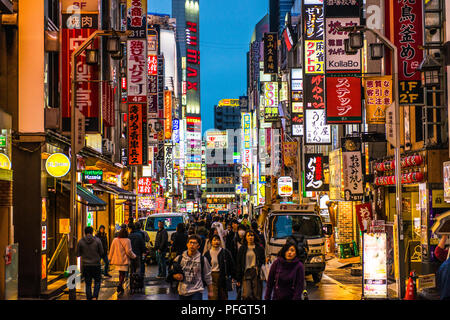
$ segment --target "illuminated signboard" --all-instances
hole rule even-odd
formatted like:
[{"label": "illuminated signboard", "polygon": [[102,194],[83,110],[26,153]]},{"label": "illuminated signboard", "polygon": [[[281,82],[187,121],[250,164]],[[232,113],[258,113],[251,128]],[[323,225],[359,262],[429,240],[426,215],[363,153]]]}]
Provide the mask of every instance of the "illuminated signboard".
[{"label": "illuminated signboard", "polygon": [[172,135],[172,92],[170,91],[164,91],[164,129],[165,139],[170,139]]},{"label": "illuminated signboard", "polygon": [[305,43],[305,74],[324,74],[324,40],[306,40]]},{"label": "illuminated signboard", "polygon": [[324,176],[323,169],[324,162],[328,164],[328,157],[325,157],[320,154],[305,154],[305,168],[306,166],[305,175],[305,191],[327,191],[329,186],[325,184],[325,180]]},{"label": "illuminated signboard", "polygon": [[331,144],[331,130],[330,125],[326,125],[326,114],[324,109],[306,109],[305,112],[305,139],[306,144]]},{"label": "illuminated signboard", "polygon": [[141,194],[151,194],[152,192],[152,179],[149,177],[143,177],[138,180],[138,193]]},{"label": "illuminated signboard", "polygon": [[50,156],[46,161],[46,171],[52,176],[56,178],[62,177],[66,175],[70,170],[71,164],[69,159],[65,154],[59,153],[55,153]]},{"label": "illuminated signboard", "polygon": [[5,169],[10,170],[11,168],[11,162],[9,158],[6,154],[0,153],[0,167],[1,169]]},{"label": "illuminated signboard", "polygon": [[173,140],[175,144],[180,143],[180,120],[176,119],[173,119],[172,123],[173,131],[172,129],[173,136]]},{"label": "illuminated signboard", "polygon": [[239,99],[222,99],[221,101],[220,99],[218,106],[220,107],[224,106],[228,106],[239,107],[240,106]]},{"label": "illuminated signboard", "polygon": [[242,147],[243,151],[242,155],[243,159],[242,163],[244,167],[243,168],[243,176],[246,176],[251,174],[251,150],[252,146],[251,137],[251,114],[249,113],[242,113],[243,142],[244,142]]},{"label": "illuminated signboard", "polygon": [[279,100],[278,99],[278,82],[265,82],[264,85],[264,120],[268,122],[271,121],[277,121],[279,116],[278,107]]},{"label": "illuminated signboard", "polygon": [[227,132],[225,131],[216,131],[214,132],[207,132],[206,135],[207,149],[223,149],[228,147],[228,139]]},{"label": "illuminated signboard", "polygon": [[291,177],[280,177],[278,180],[278,193],[280,197],[287,197],[292,196],[293,192],[293,182]]},{"label": "illuminated signboard", "polygon": [[387,298],[387,242],[386,233],[369,233],[363,232],[364,241],[363,260],[363,282],[364,298]]},{"label": "illuminated signboard", "polygon": [[277,54],[278,40],[278,33],[265,33],[264,36],[264,74],[273,74],[278,72],[278,58]]},{"label": "illuminated signboard", "polygon": [[86,184],[92,184],[101,183],[103,180],[103,171],[101,170],[84,170],[82,173],[82,182]]}]

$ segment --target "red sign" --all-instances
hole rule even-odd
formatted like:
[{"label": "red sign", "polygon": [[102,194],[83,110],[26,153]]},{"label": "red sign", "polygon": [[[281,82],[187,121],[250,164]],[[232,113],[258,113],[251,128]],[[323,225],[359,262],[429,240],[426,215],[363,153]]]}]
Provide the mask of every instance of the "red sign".
[{"label": "red sign", "polygon": [[361,78],[355,77],[326,77],[326,93],[327,101],[326,106],[327,116],[326,123],[329,124],[352,123],[361,123],[362,119],[361,92]]},{"label": "red sign", "polygon": [[361,231],[366,231],[370,225],[371,220],[373,220],[372,208],[370,203],[364,203],[366,204],[355,205],[358,220],[359,226]]},{"label": "red sign", "polygon": [[156,212],[160,212],[158,213],[164,212],[164,210],[165,198],[157,198],[156,201]]},{"label": "red sign", "polygon": [[399,80],[421,80],[421,73],[417,71],[423,59],[423,50],[418,47],[423,45],[423,22],[422,5],[423,1],[393,1],[393,16],[390,17],[391,24],[387,23],[386,24],[387,29],[392,28],[392,31],[387,31],[387,34],[393,31],[394,37],[394,43],[398,50],[398,72]]},{"label": "red sign", "polygon": [[128,162],[129,165],[142,165],[143,163],[143,111],[146,110],[145,105],[136,103],[137,104],[128,104],[128,139],[129,143],[128,150],[129,157]]},{"label": "red sign", "polygon": [[47,230],[46,226],[42,226],[41,231],[41,247],[42,251],[45,251],[47,248]]},{"label": "red sign", "polygon": [[143,177],[145,178],[140,178],[138,181],[138,193],[143,194],[152,194],[152,182],[151,178],[147,177]]},{"label": "red sign", "polygon": [[156,55],[149,55],[148,58],[148,75],[157,75],[157,69],[158,63],[157,65],[158,60]]},{"label": "red sign", "polygon": [[[98,80],[99,69],[97,65],[90,65],[86,64],[86,56],[84,52],[78,57],[76,62],[77,80],[82,82],[77,83],[76,105],[86,118],[86,125],[85,129],[87,133],[95,133],[100,131],[99,116],[99,91],[98,82],[87,82],[91,80]],[[62,131],[70,131],[71,105],[71,55],[77,47],[79,47],[90,35],[96,31],[97,25],[95,23],[87,25],[82,24],[84,28],[74,29],[61,28],[61,93],[62,115]],[[66,26],[69,20],[63,19],[63,26]],[[94,41],[94,48],[98,48],[97,41]]]}]

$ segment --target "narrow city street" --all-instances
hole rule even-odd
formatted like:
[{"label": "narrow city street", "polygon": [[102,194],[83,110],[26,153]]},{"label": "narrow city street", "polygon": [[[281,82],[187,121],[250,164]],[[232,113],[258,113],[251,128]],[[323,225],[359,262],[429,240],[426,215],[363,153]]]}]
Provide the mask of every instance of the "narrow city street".
[{"label": "narrow city street", "polygon": [[[361,276],[352,276],[349,264],[343,268],[336,258],[328,257],[327,265],[322,279],[320,283],[315,284],[311,276],[306,276],[308,296],[310,300],[361,300]],[[118,272],[113,270],[110,274],[114,277],[110,278],[103,278],[99,300],[177,300],[178,296],[170,291],[169,284],[163,279],[156,278],[157,270],[157,265],[152,265],[146,268],[145,289],[142,293],[130,294],[127,288],[124,294],[118,296],[116,290],[118,282]],[[84,282],[82,282],[82,289],[77,290],[77,299],[81,300],[85,300]],[[68,296],[67,291],[56,298],[56,300],[68,300]],[[229,300],[236,300],[236,292],[229,292]],[[206,289],[202,296],[205,301],[208,298]]]}]

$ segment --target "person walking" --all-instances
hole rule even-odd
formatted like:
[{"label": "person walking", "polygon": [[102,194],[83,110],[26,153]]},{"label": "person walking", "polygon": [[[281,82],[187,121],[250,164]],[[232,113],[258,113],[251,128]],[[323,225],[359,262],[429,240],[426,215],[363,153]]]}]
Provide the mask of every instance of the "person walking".
[{"label": "person walking", "polygon": [[158,230],[156,235],[155,242],[156,257],[158,265],[158,273],[157,278],[166,278],[166,254],[168,250],[168,234],[164,227],[164,220],[160,220],[158,223]]},{"label": "person walking", "polygon": [[236,239],[238,236],[238,224],[237,220],[233,219],[230,223],[228,229],[228,232],[225,239],[225,247],[230,251],[234,258],[235,257],[236,257],[237,252],[237,248],[235,246],[237,240]]},{"label": "person walking", "polygon": [[171,245],[172,243],[171,249],[173,254],[175,254],[175,257],[181,255],[187,248],[187,242],[188,236],[186,233],[185,228],[185,224],[180,222],[177,226],[176,230],[177,231],[172,234],[171,239]]},{"label": "person walking", "polygon": [[259,243],[265,248],[265,240],[264,235],[260,232],[258,228],[258,224],[257,221],[253,220],[251,224],[251,230],[253,230],[255,232],[259,239]]},{"label": "person walking", "polygon": [[450,249],[445,249],[445,245],[448,237],[447,235],[443,235],[439,243],[434,252],[436,257],[439,261],[443,262],[439,267],[436,273],[436,283],[440,293],[440,300],[450,300]]},{"label": "person walking", "polygon": [[144,249],[140,263],[140,270],[141,276],[145,276],[145,257],[148,252],[147,245],[147,244],[150,240],[148,233],[144,230],[143,229],[143,223],[139,221],[138,221],[134,224],[136,224],[136,228],[141,234],[144,240]]},{"label": "person walking", "polygon": [[230,253],[227,249],[222,247],[222,243],[219,235],[214,234],[211,241],[212,245],[211,249],[206,252],[204,256],[207,259],[211,266],[211,270],[213,294],[210,300],[228,300],[228,291],[230,290],[231,280],[234,276],[234,261]]},{"label": "person walking", "polygon": [[262,296],[262,291],[261,268],[265,261],[265,257],[264,250],[260,244],[257,236],[254,231],[248,230],[245,235],[242,246],[240,247],[237,255],[236,274],[237,286],[242,288],[241,289],[242,300],[261,300]]},{"label": "person walking", "polygon": [[132,250],[131,243],[130,239],[128,237],[128,233],[126,225],[122,225],[117,238],[114,239],[111,245],[109,256],[110,264],[117,266],[119,273],[119,283],[116,291],[120,294],[124,292],[123,284],[125,279],[126,274],[128,270],[130,262],[130,259],[134,259],[137,257]]},{"label": "person walking", "polygon": [[128,237],[130,240],[133,253],[136,255],[136,258],[131,260],[131,273],[136,273],[138,269],[141,275],[142,275],[141,271],[141,267],[142,257],[145,251],[145,241],[139,229],[137,224],[131,222],[128,225],[128,229],[129,235]]},{"label": "person walking", "polygon": [[98,232],[96,233],[96,237],[101,241],[103,249],[103,254],[101,257],[104,263],[104,276],[109,278],[112,276],[109,274],[109,270],[108,249],[109,247],[108,242],[107,235],[105,231],[105,227],[104,225],[100,225]]},{"label": "person walking", "polygon": [[195,234],[188,237],[187,250],[183,252],[181,256],[176,257],[175,261],[179,266],[182,273],[177,273],[172,276],[174,280],[179,281],[178,286],[179,300],[203,300],[202,294],[206,286],[208,293],[208,298],[211,298],[213,293],[211,271],[211,267],[207,259],[199,253],[201,238]]},{"label": "person walking", "polygon": [[277,258],[273,263],[270,269],[266,285],[265,300],[302,300],[302,295],[305,281],[304,266],[299,257],[299,252],[296,243],[292,241],[287,241],[286,243],[279,252]]},{"label": "person walking", "polygon": [[287,241],[294,241],[297,243],[298,251],[298,256],[303,264],[305,263],[309,249],[307,240],[303,234],[301,234],[301,224],[295,222],[292,226],[292,236],[288,237]]},{"label": "person walking", "polygon": [[[81,257],[81,264],[82,274],[85,280],[86,300],[98,300],[98,296],[100,291],[101,281],[101,258],[104,252],[102,243],[99,239],[93,236],[93,228],[89,226],[84,229],[85,235],[78,243],[76,251],[77,253],[77,257]],[[94,290],[92,294],[92,281],[94,278]]]}]

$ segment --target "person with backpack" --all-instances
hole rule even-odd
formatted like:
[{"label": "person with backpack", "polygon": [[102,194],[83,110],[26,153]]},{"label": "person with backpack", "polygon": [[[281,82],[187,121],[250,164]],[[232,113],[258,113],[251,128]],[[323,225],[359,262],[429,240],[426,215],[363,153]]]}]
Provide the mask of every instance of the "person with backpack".
[{"label": "person with backpack", "polygon": [[98,232],[96,233],[96,237],[101,241],[103,248],[103,254],[101,258],[104,262],[104,276],[110,278],[112,276],[108,273],[109,271],[108,249],[108,247],[109,249],[107,235],[105,231],[105,227],[104,225],[100,225]]},{"label": "person with backpack", "polygon": [[204,255],[206,259],[207,259],[211,266],[211,270],[213,293],[211,300],[228,300],[228,291],[232,291],[231,284],[231,279],[234,278],[234,261],[230,253],[227,249],[222,247],[221,237],[217,234],[213,234],[211,242],[212,246]]},{"label": "person with backpack", "polygon": [[187,248],[187,243],[188,235],[186,234],[185,225],[184,223],[179,223],[176,228],[176,232],[173,233],[171,237],[171,250],[174,255],[175,253],[175,257],[181,255]]},{"label": "person with backpack", "polygon": [[304,288],[305,281],[304,266],[299,257],[298,258],[299,253],[297,243],[293,241],[287,241],[278,254],[278,256],[271,266],[266,285],[265,300],[302,300],[302,295]]},{"label": "person with backpack", "polygon": [[150,240],[149,236],[147,232],[143,230],[143,226],[142,222],[138,221],[134,224],[136,224],[136,228],[137,230],[142,236],[144,240],[144,250],[141,259],[140,268],[140,272],[143,277],[145,276],[145,257],[148,251],[146,245]]},{"label": "person with backpack", "polygon": [[[99,239],[93,236],[93,228],[89,226],[85,228],[85,236],[78,242],[76,251],[78,257],[81,257],[81,263],[82,273],[85,279],[86,295],[87,300],[98,300],[101,283],[101,258],[104,252],[102,243]],[[92,294],[92,281],[94,278],[94,290]]]},{"label": "person with backpack", "polygon": [[130,259],[134,259],[137,257],[132,250],[131,243],[130,239],[128,237],[128,233],[126,225],[122,225],[117,238],[114,239],[111,245],[109,256],[110,263],[113,265],[116,265],[119,272],[119,283],[116,291],[120,294],[124,292],[123,284],[125,279],[126,273],[128,272],[130,261]]},{"label": "person with backpack", "polygon": [[212,297],[213,293],[211,271],[211,267],[208,261],[199,251],[201,239],[198,235],[192,235],[188,237],[187,250],[181,255],[176,258],[173,264],[174,269],[178,271],[170,276],[175,280],[179,281],[178,286],[178,294],[180,300],[203,300],[202,294],[206,286],[207,287],[209,300]]},{"label": "person with backpack", "polygon": [[265,255],[263,247],[259,244],[259,240],[254,231],[248,230],[245,235],[242,246],[238,249],[236,268],[236,278],[237,282],[236,285],[241,288],[241,295],[243,300],[261,300],[262,294],[261,266],[265,263]]},{"label": "person with backpack", "polygon": [[137,258],[132,260],[131,267],[131,273],[135,273],[140,267],[141,262],[143,253],[145,252],[145,241],[140,231],[135,223],[129,223],[128,228],[129,234],[128,238],[130,239],[131,243],[132,250],[136,256]]}]

